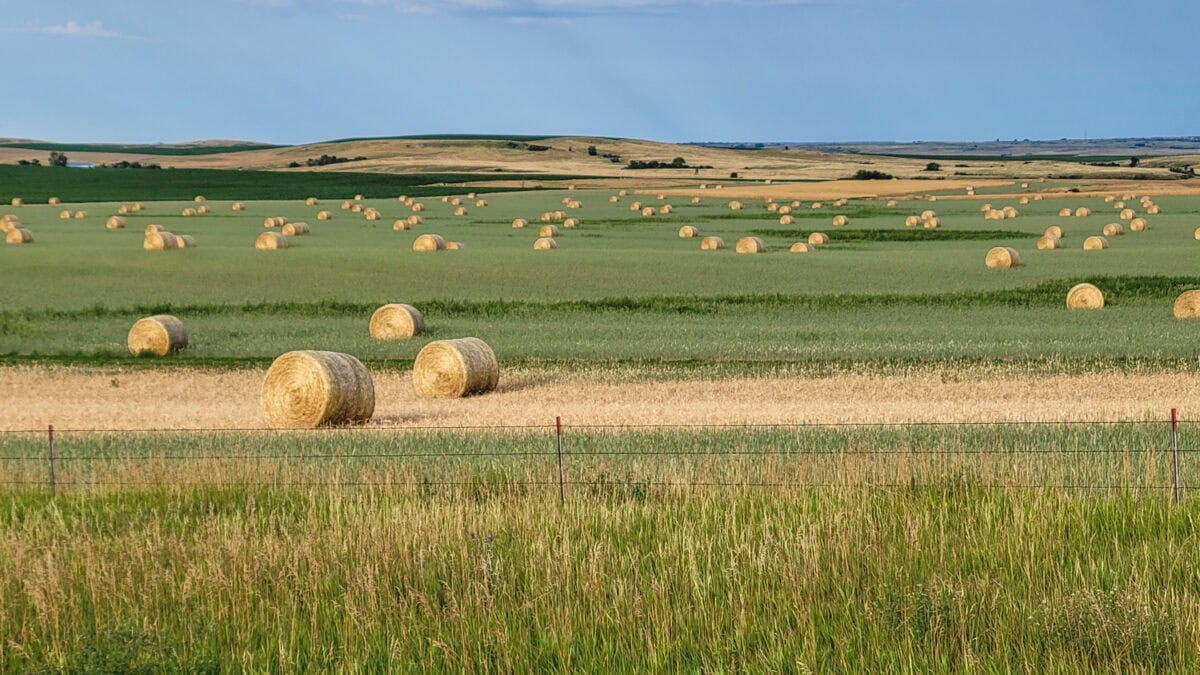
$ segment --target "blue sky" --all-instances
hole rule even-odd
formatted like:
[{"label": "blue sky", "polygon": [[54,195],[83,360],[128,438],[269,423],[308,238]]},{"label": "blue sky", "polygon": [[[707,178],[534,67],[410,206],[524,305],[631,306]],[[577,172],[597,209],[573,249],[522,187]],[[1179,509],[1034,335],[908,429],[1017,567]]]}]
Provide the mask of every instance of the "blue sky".
[{"label": "blue sky", "polygon": [[435,133],[589,134],[681,141],[728,140],[829,141],[1159,136],[1200,135],[1200,3],[1193,0],[1007,0],[0,0],[0,60],[5,66],[0,136],[67,141],[164,142],[225,137],[295,144],[344,137]]}]

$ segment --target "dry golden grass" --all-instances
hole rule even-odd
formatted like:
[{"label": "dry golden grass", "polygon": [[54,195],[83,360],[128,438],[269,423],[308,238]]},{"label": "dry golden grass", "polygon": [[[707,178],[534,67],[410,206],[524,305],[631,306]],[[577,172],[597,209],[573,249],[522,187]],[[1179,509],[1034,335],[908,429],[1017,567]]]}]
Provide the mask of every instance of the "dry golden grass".
[{"label": "dry golden grass", "polygon": [[[415,396],[409,371],[372,372],[378,402],[372,424],[390,426],[549,424],[560,414],[568,424],[724,424],[802,422],[850,423],[957,422],[988,420],[1103,420],[1161,418],[1171,407],[1200,410],[1200,391],[1192,374],[1111,372],[1100,374],[1029,376],[995,371],[933,370],[913,373],[844,373],[823,377],[777,377],[651,382],[614,381],[604,376],[548,370],[507,370],[497,391],[487,396],[458,400],[420,400]],[[12,367],[0,369],[0,430],[40,429],[51,423],[60,429],[259,428],[264,424],[258,411],[260,390],[265,370],[142,369],[46,367]]]}]

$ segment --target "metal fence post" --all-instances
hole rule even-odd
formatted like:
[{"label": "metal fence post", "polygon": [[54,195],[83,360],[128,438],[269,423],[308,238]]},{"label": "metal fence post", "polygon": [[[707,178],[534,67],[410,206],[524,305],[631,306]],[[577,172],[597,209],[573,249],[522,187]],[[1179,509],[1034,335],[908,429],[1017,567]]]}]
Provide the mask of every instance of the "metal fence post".
[{"label": "metal fence post", "polygon": [[1171,441],[1173,476],[1173,490],[1174,502],[1177,506],[1181,500],[1181,487],[1179,458],[1178,437],[1178,423],[1177,408],[1171,408]]},{"label": "metal fence post", "polygon": [[48,449],[49,471],[49,487],[52,494],[56,491],[56,467],[55,444],[55,434],[54,427],[51,423],[48,427]]},{"label": "metal fence post", "polygon": [[561,416],[556,416],[556,427],[557,455],[559,476],[560,498],[560,506],[565,506],[565,477],[563,463],[563,440]]}]

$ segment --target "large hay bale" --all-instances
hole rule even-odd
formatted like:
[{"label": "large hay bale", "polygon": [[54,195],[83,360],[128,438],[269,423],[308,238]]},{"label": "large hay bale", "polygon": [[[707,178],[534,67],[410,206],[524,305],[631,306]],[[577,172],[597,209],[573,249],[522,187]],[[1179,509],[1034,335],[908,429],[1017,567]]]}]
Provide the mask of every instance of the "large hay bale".
[{"label": "large hay bale", "polygon": [[773,202],[768,204],[767,208],[768,212],[772,212],[773,213],[778,212],[779,208],[780,208],[779,204]]},{"label": "large hay bale", "polygon": [[405,339],[425,333],[425,324],[422,313],[411,305],[399,303],[382,305],[372,314],[369,324],[369,333],[372,338],[379,340]]},{"label": "large hay bale", "polygon": [[1019,212],[1013,207],[1009,206],[1005,206],[1002,210],[1003,215],[1007,218],[1011,219],[1019,217]]},{"label": "large hay bale", "polygon": [[341,203],[341,207],[343,210],[347,210],[351,209],[353,205],[350,201],[346,200]]},{"label": "large hay bale", "polygon": [[118,215],[127,215],[130,211],[130,207],[127,205],[120,205],[117,210]]},{"label": "large hay bale", "polygon": [[793,244],[790,248],[790,253],[810,253],[815,251],[815,247],[806,242],[798,242]]},{"label": "large hay bale", "polygon": [[50,197],[47,203],[50,205],[57,205],[61,204],[61,199],[58,197]]},{"label": "large hay bale", "polygon": [[762,239],[758,237],[749,236],[740,238],[735,245],[735,249],[737,253],[755,254],[766,252],[766,246]]},{"label": "large hay bale", "polygon": [[678,231],[679,238],[693,238],[701,235],[697,227],[690,225],[683,225]]},{"label": "large hay bale", "polygon": [[462,200],[456,197],[449,200],[450,205],[453,206],[458,207],[462,205]]},{"label": "large hay bale", "polygon": [[620,197],[624,197],[628,195],[628,194],[627,190],[621,189],[623,190],[619,190],[618,195]]},{"label": "large hay bale", "polygon": [[422,217],[417,215],[410,215],[407,219],[407,223],[411,226],[421,225],[425,222]]},{"label": "large hay bale", "polygon": [[1130,223],[1130,230],[1134,232],[1142,232],[1149,229],[1149,225],[1147,220],[1141,217],[1133,219]]},{"label": "large hay bale", "polygon": [[1124,220],[1132,220],[1135,216],[1135,212],[1131,209],[1124,209],[1119,212],[1119,219]]},{"label": "large hay bale", "polygon": [[1005,269],[1020,266],[1020,257],[1017,251],[1010,247],[993,247],[987,253],[985,259],[985,263],[988,268],[995,269]]},{"label": "large hay bale", "polygon": [[1053,250],[1061,247],[1061,238],[1047,234],[1038,239],[1036,245],[1039,250]]},{"label": "large hay bale", "polygon": [[659,208],[659,214],[664,215],[668,215],[673,213],[673,206],[669,205],[664,205]]},{"label": "large hay bale", "polygon": [[1103,293],[1091,283],[1080,283],[1071,288],[1066,297],[1066,305],[1068,309],[1103,309],[1105,302]]},{"label": "large hay bale", "polygon": [[199,215],[205,215],[211,212],[208,206],[202,206],[196,209],[196,213]]},{"label": "large hay bale", "polygon": [[137,203],[132,204],[130,208],[131,212],[139,212],[145,209],[143,204],[139,202],[135,202]]},{"label": "large hay bale", "polygon": [[163,356],[183,350],[188,346],[188,337],[186,329],[179,319],[171,315],[156,315],[138,320],[130,329],[127,339],[127,345],[131,354],[135,356],[147,355]]},{"label": "large hay bale", "polygon": [[1161,213],[1161,208],[1157,205],[1152,205],[1147,208],[1147,214],[1152,215],[1157,215]]},{"label": "large hay bale", "polygon": [[177,248],[182,249],[189,249],[198,247],[196,241],[192,235],[176,235],[175,237]]},{"label": "large hay bale", "polygon": [[417,237],[412,246],[413,250],[419,252],[432,252],[441,251],[446,249],[446,242],[442,236],[435,234],[427,234]]},{"label": "large hay bale", "polygon": [[[487,201],[482,199],[480,199],[475,202],[475,206],[478,208],[484,208],[489,205]],[[578,202],[573,202],[576,203]],[[579,207],[574,207],[577,208]]]},{"label": "large hay bale", "polygon": [[245,205],[241,202],[234,202],[231,206],[231,210],[236,211],[242,211],[245,209]]},{"label": "large hay bale", "polygon": [[581,222],[579,218],[568,218],[563,221],[563,228],[578,228]]},{"label": "large hay bale", "polygon": [[700,247],[702,251],[712,251],[724,249],[725,245],[722,238],[715,236],[707,236],[702,239]]},{"label": "large hay bale", "polygon": [[1061,239],[1065,236],[1064,232],[1061,227],[1057,226],[1051,226],[1046,228],[1044,232],[1044,236],[1051,236],[1056,238]]},{"label": "large hay bale", "polygon": [[455,398],[491,392],[497,387],[500,373],[498,361],[492,349],[479,338],[468,337],[459,339],[430,342],[419,352],[413,366],[413,384],[417,396],[424,399],[441,398]]},{"label": "large hay bale", "polygon": [[923,220],[922,223],[923,228],[928,229],[936,229],[940,227],[940,221],[937,217],[929,219]]},{"label": "large hay bale", "polygon": [[310,228],[308,224],[303,222],[299,222],[295,223],[287,223],[282,228],[282,234],[289,236],[302,236],[310,234]]},{"label": "large hay bale", "polygon": [[73,213],[68,210],[62,210],[59,214],[60,219],[64,220],[68,220],[73,217]]},{"label": "large hay bale", "polygon": [[426,208],[420,203],[414,203],[411,207],[412,211],[417,213],[421,212]]},{"label": "large hay bale", "polygon": [[178,248],[178,242],[173,234],[164,230],[148,232],[144,236],[143,246],[144,250],[151,251],[160,251],[173,250]]},{"label": "large hay bale", "polygon": [[304,428],[369,422],[375,408],[375,391],[370,373],[356,357],[342,353],[306,350],[289,352],[277,358],[272,364],[263,382],[261,394],[261,408],[268,425],[275,428]]},{"label": "large hay bale", "polygon": [[1090,236],[1085,239],[1083,243],[1083,250],[1100,250],[1107,249],[1109,246],[1107,239],[1102,236]]},{"label": "large hay bale", "polygon": [[[476,199],[477,195],[478,194],[474,192],[471,192],[467,193],[466,197],[471,200]],[[572,188],[573,190],[573,185]]]},{"label": "large hay bale", "polygon": [[362,201],[365,199],[365,195],[361,194],[357,194],[353,197],[355,201]]},{"label": "large hay bale", "polygon": [[513,220],[511,226],[516,229],[522,229],[528,227],[528,222],[526,219],[518,218]]},{"label": "large hay bale", "polygon": [[263,222],[263,228],[272,228],[281,227],[287,223],[287,219],[283,217],[266,217]]},{"label": "large hay bale", "polygon": [[189,208],[182,209],[181,215],[184,217],[192,217],[196,216],[198,212],[195,208]]},{"label": "large hay bale", "polygon": [[540,228],[538,235],[540,237],[554,237],[559,236],[560,232],[557,226],[553,225],[545,225]]},{"label": "large hay bale", "polygon": [[921,220],[928,220],[939,217],[935,211],[931,210],[925,210],[920,214]]},{"label": "large hay bale", "polygon": [[1075,210],[1074,217],[1086,217],[1091,215],[1090,209],[1086,207],[1080,207]]},{"label": "large hay bale", "polygon": [[807,240],[810,245],[817,246],[822,246],[828,244],[830,240],[829,236],[827,234],[819,232],[814,232],[809,235]]},{"label": "large hay bale", "polygon": [[644,217],[651,217],[655,216],[657,212],[654,208],[650,207],[646,207],[642,209],[641,214]]},{"label": "large hay bale", "polygon": [[445,246],[445,250],[450,251],[458,251],[465,250],[465,246],[463,243],[454,241],[447,241]]},{"label": "large hay bale", "polygon": [[1193,319],[1200,318],[1200,290],[1188,290],[1179,295],[1174,303],[1173,311],[1174,316],[1179,319]]},{"label": "large hay bale", "polygon": [[609,197],[609,202],[612,203],[618,203],[620,198],[615,195]]},{"label": "large hay bale", "polygon": [[73,213],[73,218],[79,220],[86,219],[89,215],[87,211],[78,210]]},{"label": "large hay bale", "polygon": [[1069,207],[1065,207],[1060,209],[1058,213],[1058,217],[1069,217],[1072,215],[1072,211]]},{"label": "large hay bale", "polygon": [[405,231],[409,229],[408,221],[401,219],[394,221],[393,226],[393,231]]},{"label": "large hay bale", "polygon": [[28,229],[21,227],[12,227],[5,234],[7,244],[29,244],[34,242],[34,238],[32,232]]},{"label": "large hay bale", "polygon": [[314,197],[310,197],[305,200],[305,204],[308,206],[315,206],[319,204],[318,198]]},{"label": "large hay bale", "polygon": [[259,250],[272,250],[285,249],[289,248],[290,244],[289,238],[278,232],[262,232],[256,239],[255,244],[255,248]]},{"label": "large hay bale", "polygon": [[1194,239],[1199,240],[1200,240],[1200,228],[1197,228],[1194,232]]},{"label": "large hay bale", "polygon": [[728,203],[729,210],[737,211],[742,210],[743,206],[739,201],[732,201]]},{"label": "large hay bale", "polygon": [[464,207],[457,207],[453,212],[453,216],[459,217],[466,216],[468,212]]},{"label": "large hay bale", "polygon": [[1111,195],[1104,197],[1104,201],[1107,203],[1112,203],[1116,201],[1116,197],[1112,195]]},{"label": "large hay bale", "polygon": [[897,202],[896,200],[888,200],[886,204],[887,207],[896,207],[898,203]]},{"label": "large hay bale", "polygon": [[380,220],[382,216],[379,211],[373,208],[368,208],[363,211],[364,218],[369,221],[376,221]]},{"label": "large hay bale", "polygon": [[980,205],[979,210],[980,212],[985,214],[989,212],[994,210],[991,203],[984,203]]},{"label": "large hay bale", "polygon": [[12,198],[10,203],[14,207],[19,207],[24,205],[24,202],[22,198]]},{"label": "large hay bale", "polygon": [[355,203],[351,205],[350,209],[352,213],[361,213],[364,211],[364,207],[360,203]]},{"label": "large hay bale", "polygon": [[327,221],[331,219],[332,215],[329,211],[323,210],[317,213],[317,219],[321,221]]},{"label": "large hay bale", "polygon": [[106,224],[106,228],[110,230],[123,229],[127,226],[127,219],[121,216],[115,215],[107,219]]},{"label": "large hay bale", "polygon": [[1021,197],[1019,200],[1019,204],[1022,205],[1027,205],[1031,202],[1030,201],[1029,197]]},{"label": "large hay bale", "polygon": [[163,226],[156,224],[148,224],[144,230],[144,234],[148,235],[155,232],[160,232],[166,230]]},{"label": "large hay bale", "polygon": [[1124,229],[1119,223],[1111,223],[1105,225],[1101,233],[1106,237],[1120,236],[1124,234]]},{"label": "large hay bale", "polygon": [[534,250],[553,250],[557,248],[557,244],[555,239],[548,237],[540,237],[534,242]]},{"label": "large hay bale", "polygon": [[642,207],[641,203],[639,201],[635,201],[631,203],[629,208],[631,212],[637,212],[641,211]]},{"label": "large hay bale", "polygon": [[849,220],[846,216],[842,215],[837,215],[832,219],[832,224],[837,227],[845,226],[849,224]]},{"label": "large hay bale", "polygon": [[194,198],[194,202],[198,204],[202,204],[206,202],[207,200],[204,196],[198,195]]},{"label": "large hay bale", "polygon": [[792,213],[792,207],[786,206],[780,206],[778,212],[781,215],[788,215]]},{"label": "large hay bale", "polygon": [[914,215],[906,216],[905,223],[905,227],[916,227],[921,224],[921,220],[918,216]]},{"label": "large hay bale", "polygon": [[795,221],[794,217],[790,215],[782,215],[779,220],[780,225],[794,225]]}]

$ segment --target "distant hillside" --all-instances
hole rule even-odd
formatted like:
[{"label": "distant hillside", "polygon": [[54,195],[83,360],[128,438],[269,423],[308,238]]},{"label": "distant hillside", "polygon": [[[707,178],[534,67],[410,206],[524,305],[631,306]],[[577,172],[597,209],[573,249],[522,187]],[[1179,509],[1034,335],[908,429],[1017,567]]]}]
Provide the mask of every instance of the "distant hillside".
[{"label": "distant hillside", "polygon": [[1200,153],[1200,136],[1168,138],[1068,139],[1049,141],[1024,140],[975,142],[876,142],[799,144],[803,147],[829,152],[882,155],[930,159],[953,158],[966,158],[1020,160],[1066,160],[1107,161],[1118,158],[1163,156]]},{"label": "distant hillside", "polygon": [[275,148],[282,146],[240,141],[203,141],[191,143],[175,144],[77,144],[22,140],[6,140],[0,143],[0,148],[9,148],[30,150],[84,153],[105,153],[170,156],[214,155]]}]

